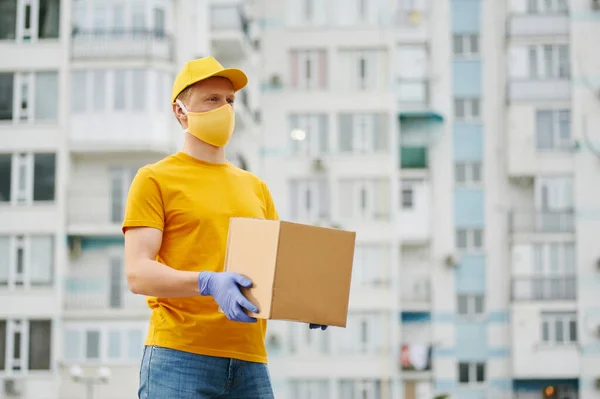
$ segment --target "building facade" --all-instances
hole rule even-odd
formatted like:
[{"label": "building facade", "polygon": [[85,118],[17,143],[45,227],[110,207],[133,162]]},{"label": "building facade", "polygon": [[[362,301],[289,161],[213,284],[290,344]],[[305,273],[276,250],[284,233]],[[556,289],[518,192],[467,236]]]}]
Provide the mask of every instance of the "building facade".
[{"label": "building facade", "polygon": [[[172,153],[182,144],[181,129],[173,116],[169,100],[173,78],[187,60],[212,54],[224,64],[243,67],[253,78],[255,52],[250,34],[249,8],[238,1],[34,0],[11,0],[0,3],[0,232],[0,293],[5,299],[0,306],[0,397],[62,399],[86,397],[86,381],[92,383],[95,397],[127,398],[136,397],[140,362],[150,312],[143,298],[130,293],[124,278],[122,220],[129,185],[138,168]],[[237,105],[236,138],[230,147],[232,161],[251,171],[257,158],[247,154],[243,144],[256,134],[252,86],[242,91]]]},{"label": "building facade", "polygon": [[444,393],[454,398],[595,398],[600,396],[597,372],[598,321],[597,288],[598,251],[591,241],[598,228],[598,190],[591,180],[597,175],[599,84],[596,74],[599,63],[592,43],[600,28],[600,4],[593,0],[512,0],[504,2],[399,0],[325,2],[293,0],[263,2],[261,28],[263,141],[261,169],[283,218],[344,228],[358,231],[348,328],[312,333],[290,323],[271,323],[269,340],[272,370],[279,398],[388,398],[429,399]]},{"label": "building facade", "polygon": [[0,296],[0,398],[85,398],[87,381],[95,380],[94,397],[129,398],[136,395],[140,359],[149,313],[143,298],[132,295],[125,284],[120,226],[129,184],[138,168],[170,154],[181,145],[182,134],[168,103],[172,79],[186,60],[212,54],[226,66],[243,67],[252,79],[236,100],[236,132],[227,152],[231,161],[267,180],[282,218],[357,231],[353,282],[347,327],[310,332],[304,324],[271,321],[267,338],[272,376],[277,399],[431,399],[438,395],[471,399],[600,399],[600,314],[598,282],[600,255],[595,239],[600,228],[600,190],[597,185],[600,151],[600,56],[593,41],[600,30],[600,3],[595,0],[334,0],[234,1],[226,0],[9,0],[0,2]]}]

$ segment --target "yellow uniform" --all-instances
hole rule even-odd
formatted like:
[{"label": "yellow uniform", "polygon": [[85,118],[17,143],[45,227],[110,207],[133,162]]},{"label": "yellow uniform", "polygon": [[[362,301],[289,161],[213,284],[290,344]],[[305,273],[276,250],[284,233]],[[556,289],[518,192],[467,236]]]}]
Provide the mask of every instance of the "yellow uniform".
[{"label": "yellow uniform", "polygon": [[[230,217],[246,217],[270,219],[279,219],[267,185],[256,176],[229,164],[213,164],[202,161],[181,152],[139,170],[130,187],[123,229],[134,227],[151,227],[163,231],[163,241],[156,260],[177,270],[192,271],[213,271],[218,272],[223,270]],[[233,358],[248,361],[266,363],[267,357],[264,341],[267,321],[259,319],[256,323],[234,322],[218,311],[218,306],[211,296],[198,296],[187,298],[164,298],[148,297],[148,303],[152,310],[146,345],[154,345],[203,355]]]}]

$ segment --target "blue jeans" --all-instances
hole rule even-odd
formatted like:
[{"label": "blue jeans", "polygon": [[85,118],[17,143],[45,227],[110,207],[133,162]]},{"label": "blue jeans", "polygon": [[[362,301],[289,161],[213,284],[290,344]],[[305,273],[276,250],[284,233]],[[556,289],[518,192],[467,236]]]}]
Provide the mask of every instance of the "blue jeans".
[{"label": "blue jeans", "polygon": [[235,359],[223,358],[200,355],[156,346],[145,346],[140,373],[140,385],[138,393],[138,399],[274,399],[269,373],[266,364],[242,361]]}]

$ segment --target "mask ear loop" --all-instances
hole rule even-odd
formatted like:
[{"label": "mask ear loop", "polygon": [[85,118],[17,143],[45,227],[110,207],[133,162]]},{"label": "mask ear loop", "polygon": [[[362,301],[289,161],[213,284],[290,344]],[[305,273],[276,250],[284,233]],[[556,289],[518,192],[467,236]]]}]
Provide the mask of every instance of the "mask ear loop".
[{"label": "mask ear loop", "polygon": [[178,99],[176,99],[176,102],[180,107],[185,115],[189,114],[188,113],[188,111],[184,104]]},{"label": "mask ear loop", "polygon": [[[188,111],[184,104],[178,99],[176,99],[176,102],[180,107],[183,113],[187,116],[188,112]],[[185,128],[184,131],[184,133],[188,133],[189,132],[188,128]]]}]

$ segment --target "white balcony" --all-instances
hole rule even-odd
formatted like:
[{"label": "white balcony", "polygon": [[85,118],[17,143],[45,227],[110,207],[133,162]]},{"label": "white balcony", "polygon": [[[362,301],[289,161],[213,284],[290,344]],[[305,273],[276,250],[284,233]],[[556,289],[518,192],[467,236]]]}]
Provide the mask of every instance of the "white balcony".
[{"label": "white balcony", "polygon": [[402,311],[416,312],[429,311],[431,310],[432,297],[431,286],[431,278],[427,273],[419,272],[411,272],[403,270],[402,269],[400,277],[400,299]]},{"label": "white balcony", "polygon": [[556,37],[557,36],[565,36],[569,35],[569,14],[513,14],[509,17],[508,26],[508,35],[514,38],[526,38],[546,36]]},{"label": "white balcony", "polygon": [[[89,192],[90,187],[83,186],[77,189],[73,188],[68,194],[67,225],[68,234],[78,236],[117,236],[121,234],[121,228],[124,214],[125,200],[121,201],[114,201],[108,193],[96,192]],[[93,208],[93,212],[89,211]]]},{"label": "white balcony", "polygon": [[526,80],[511,80],[508,84],[508,98],[509,102],[532,102],[565,101],[569,101],[571,97],[571,80],[564,79]]},{"label": "white balcony", "polygon": [[431,236],[431,203],[429,182],[421,178],[417,179],[405,178],[400,183],[400,208],[396,227],[399,236],[404,244],[418,244],[427,242]]},{"label": "white balcony", "polygon": [[[506,154],[509,177],[532,177],[542,174],[550,174],[565,175],[573,173],[575,161],[574,156],[575,152],[573,140],[561,131],[558,126],[558,121],[567,120],[567,114],[553,109],[545,112],[555,118],[556,124],[550,127],[551,131],[541,131],[542,127],[538,126],[537,108],[529,104],[512,104],[508,110],[508,119],[506,135],[508,142],[508,150]],[[538,138],[538,128],[543,135]]]},{"label": "white balcony", "polygon": [[[513,378],[522,379],[550,379],[555,378],[559,379],[578,378],[581,372],[580,363],[580,352],[577,342],[569,342],[571,335],[571,327],[566,323],[551,322],[548,328],[548,339],[545,343],[543,335],[545,330],[540,306],[532,304],[528,305],[521,304],[513,306],[511,318],[511,349],[512,372]],[[554,305],[551,309],[555,313],[574,311],[575,307],[568,308]],[[559,340],[558,329],[562,332]]]},{"label": "white balcony", "polygon": [[139,30],[119,31],[93,30],[91,31],[74,31],[72,41],[72,58],[76,60],[94,61],[103,60],[132,60],[143,59],[141,60],[153,59],[165,61],[173,61],[173,54],[172,39],[163,32],[159,31]]},{"label": "white balcony", "polygon": [[249,36],[249,25],[242,2],[238,3],[222,4],[215,4],[211,5],[210,15],[211,27],[211,34],[213,53],[217,59],[232,60],[244,59],[251,53],[252,49]]},{"label": "white balcony", "polygon": [[429,81],[426,79],[406,79],[398,78],[397,83],[396,93],[399,112],[426,111],[429,106]]},{"label": "white balcony", "polygon": [[523,276],[513,277],[512,281],[511,294],[513,302],[538,302],[575,301],[577,298],[577,278],[572,275],[560,275],[558,276]]},{"label": "white balcony", "polygon": [[519,235],[523,234],[532,235],[540,235],[573,234],[575,229],[575,212],[571,210],[558,211],[529,209],[531,210],[512,210],[509,214],[509,226],[510,232],[514,235]]},{"label": "white balcony", "polygon": [[140,113],[126,112],[114,112],[97,114],[91,113],[75,114],[71,116],[70,148],[73,153],[101,153],[110,152],[117,153],[150,152],[166,155],[172,153],[175,147],[174,117],[170,114],[164,113],[156,113],[148,114],[144,112]]},{"label": "white balcony", "polygon": [[67,316],[72,317],[100,317],[103,315],[114,317],[120,314],[124,317],[129,317],[133,315],[146,315],[149,311],[145,297],[140,295],[133,295],[126,284],[110,285],[108,279],[88,278],[76,278],[72,277],[67,279],[65,283],[64,308]]}]

